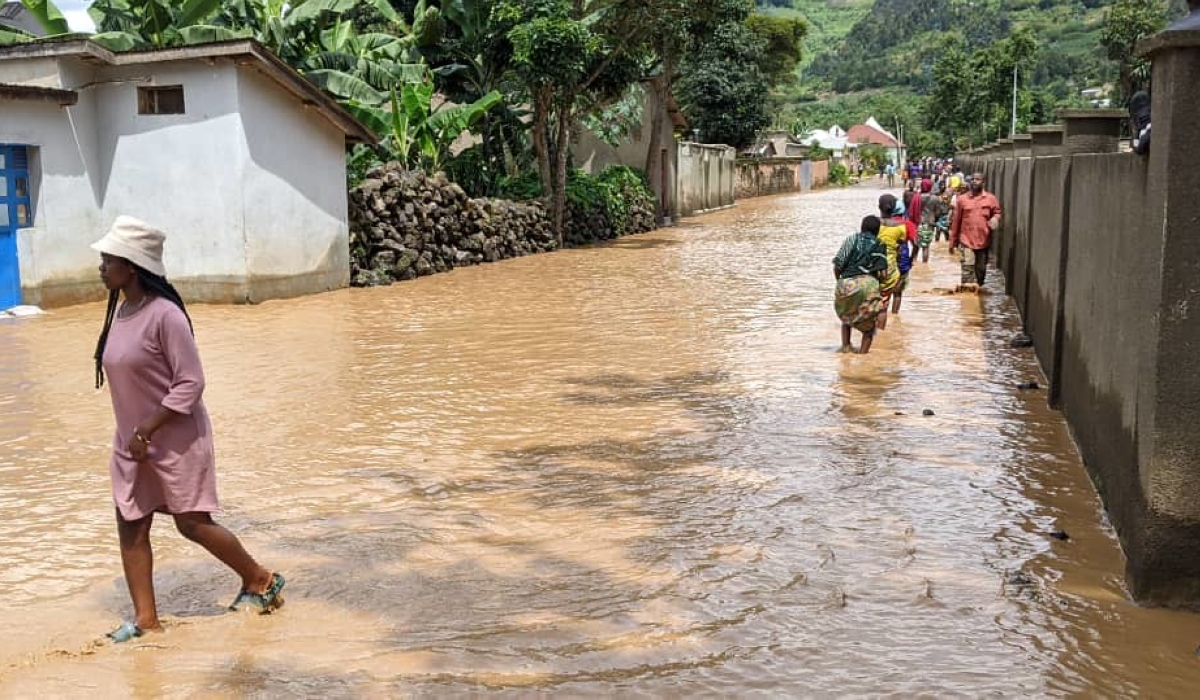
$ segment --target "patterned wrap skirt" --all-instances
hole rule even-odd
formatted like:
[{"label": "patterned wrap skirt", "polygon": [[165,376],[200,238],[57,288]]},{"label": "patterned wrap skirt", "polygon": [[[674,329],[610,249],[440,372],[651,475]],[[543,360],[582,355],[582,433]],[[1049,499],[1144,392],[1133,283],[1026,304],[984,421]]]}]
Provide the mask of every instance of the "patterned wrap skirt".
[{"label": "patterned wrap skirt", "polygon": [[923,223],[918,227],[917,244],[922,249],[929,247],[933,241],[935,236],[935,230],[932,224]]},{"label": "patterned wrap skirt", "polygon": [[864,333],[870,333],[875,330],[877,318],[885,307],[878,280],[871,275],[860,275],[838,280],[835,293],[835,310],[842,323]]}]

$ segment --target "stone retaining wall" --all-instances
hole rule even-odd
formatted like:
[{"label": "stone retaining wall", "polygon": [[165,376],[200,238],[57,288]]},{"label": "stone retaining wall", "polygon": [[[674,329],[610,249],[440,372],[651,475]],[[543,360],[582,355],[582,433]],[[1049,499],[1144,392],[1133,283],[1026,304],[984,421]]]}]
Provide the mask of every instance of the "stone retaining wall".
[{"label": "stone retaining wall", "polygon": [[[366,179],[349,193],[351,285],[374,286],[497,260],[555,250],[558,246],[549,211],[542,201],[520,202],[496,199],[473,199],[441,172],[431,177],[420,171],[408,171],[394,163],[368,173]],[[569,247],[655,229],[653,201],[648,198],[646,204],[632,204],[625,230],[617,233],[603,215],[585,214],[574,206],[568,208],[565,242]]]}]

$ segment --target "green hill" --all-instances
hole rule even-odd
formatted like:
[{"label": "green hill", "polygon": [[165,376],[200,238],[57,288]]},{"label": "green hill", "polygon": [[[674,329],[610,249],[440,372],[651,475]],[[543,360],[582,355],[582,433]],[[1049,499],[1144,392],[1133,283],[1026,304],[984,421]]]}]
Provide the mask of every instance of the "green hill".
[{"label": "green hill", "polygon": [[804,19],[808,25],[808,34],[805,40],[804,54],[801,67],[809,65],[815,57],[831,51],[848,35],[855,25],[871,11],[876,0],[759,0],[759,11],[765,14],[773,14]]},{"label": "green hill", "polygon": [[1110,0],[876,0],[870,9],[836,45],[815,57],[806,77],[813,84],[839,93],[901,85],[925,91],[931,82],[931,68],[939,50],[950,36],[959,35],[970,49],[986,46],[1022,28],[1030,30],[1041,49],[1027,72],[1035,85],[1057,84],[1061,94],[1070,86],[1102,82],[1112,78],[1116,68],[1105,59],[1099,40],[1104,11]]}]

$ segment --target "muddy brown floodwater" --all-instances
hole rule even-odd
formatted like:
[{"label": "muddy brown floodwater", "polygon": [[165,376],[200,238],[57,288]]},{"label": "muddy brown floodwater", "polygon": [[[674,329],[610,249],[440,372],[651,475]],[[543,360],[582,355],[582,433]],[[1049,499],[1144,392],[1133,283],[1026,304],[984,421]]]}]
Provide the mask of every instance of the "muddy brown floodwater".
[{"label": "muddy brown floodwater", "polygon": [[985,297],[944,295],[958,276],[941,243],[928,266],[918,266],[902,312],[867,357],[839,355],[829,261],[842,239],[873,206],[878,190],[858,189],[758,200],[669,229],[601,246],[509,261],[378,289],[351,290],[251,307],[194,307],[215,430],[224,518],[261,559],[289,576],[287,607],[272,617],[222,613],[238,582],[163,521],[155,527],[156,579],[167,631],[118,648],[93,641],[130,613],[120,569],[106,469],[111,420],[107,394],[92,389],[92,351],[104,310],[99,303],[0,324],[0,610],[0,695],[8,697],[366,697],[553,694],[565,696],[1194,697],[1200,682],[1200,616],[1133,606],[1122,588],[1122,557],[1060,415],[1046,409],[1044,391],[1017,391],[1018,383],[1040,377],[1031,351],[1007,348],[1019,320],[994,278]]}]

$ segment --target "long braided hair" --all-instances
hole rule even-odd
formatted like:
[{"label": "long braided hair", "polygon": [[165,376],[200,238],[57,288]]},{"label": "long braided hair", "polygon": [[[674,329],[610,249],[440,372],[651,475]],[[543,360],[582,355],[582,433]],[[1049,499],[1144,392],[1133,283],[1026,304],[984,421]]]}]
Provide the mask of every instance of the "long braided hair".
[{"label": "long braided hair", "polygon": [[[144,293],[148,295],[163,297],[173,303],[183,312],[194,336],[194,328],[181,296],[165,277],[150,272],[127,260],[125,262],[133,267]],[[115,317],[119,298],[119,291],[113,289],[109,294],[104,325],[98,340],[94,356],[95,366],[95,388],[100,389],[105,381],[102,364],[102,360],[112,323]]]}]

